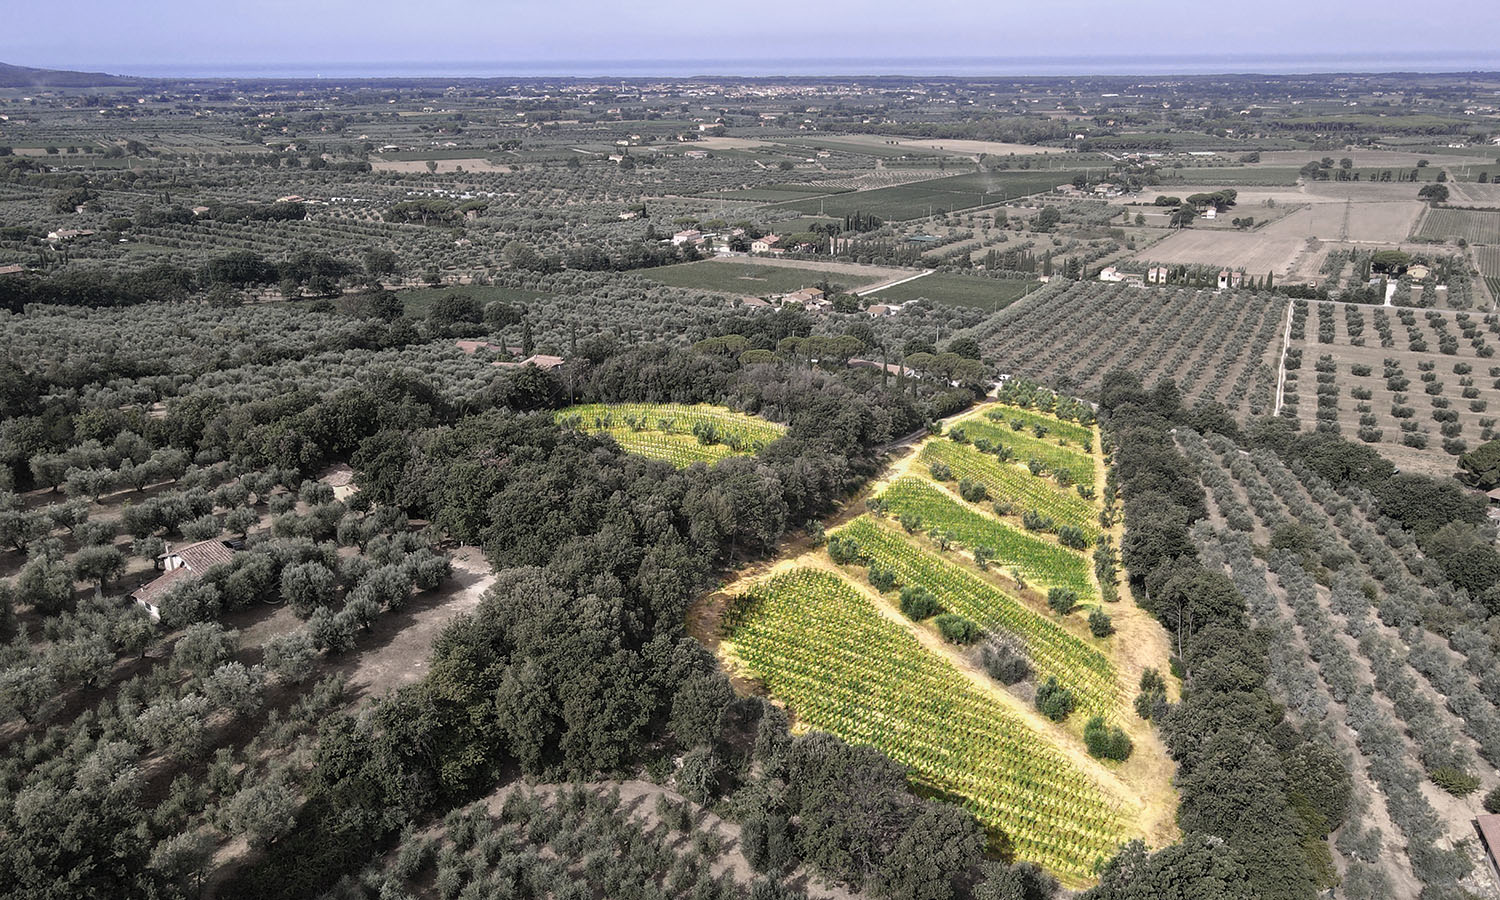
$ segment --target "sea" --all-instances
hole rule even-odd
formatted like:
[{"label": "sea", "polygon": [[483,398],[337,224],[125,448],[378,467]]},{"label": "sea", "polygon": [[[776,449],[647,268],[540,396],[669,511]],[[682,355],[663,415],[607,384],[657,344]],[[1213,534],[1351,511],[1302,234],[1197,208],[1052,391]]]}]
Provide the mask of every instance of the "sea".
[{"label": "sea", "polygon": [[976,57],[928,56],[901,58],[892,57],[699,59],[578,59],[441,61],[281,62],[258,64],[211,62],[197,64],[151,63],[90,64],[88,68],[120,75],[167,78],[408,79],[514,78],[535,77],[622,78],[912,76],[956,77],[1263,74],[1414,73],[1467,73],[1500,71],[1500,52],[1403,53],[1384,50],[1372,53],[1255,55],[1234,53]]}]

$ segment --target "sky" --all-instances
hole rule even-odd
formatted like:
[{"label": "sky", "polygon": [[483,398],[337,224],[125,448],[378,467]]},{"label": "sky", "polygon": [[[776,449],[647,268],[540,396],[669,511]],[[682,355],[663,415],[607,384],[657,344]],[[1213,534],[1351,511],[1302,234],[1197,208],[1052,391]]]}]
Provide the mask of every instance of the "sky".
[{"label": "sky", "polygon": [[1380,71],[1500,69],[1493,0],[1446,0],[1436,10],[1414,11],[1410,3],[1391,0],[1196,0],[1025,0],[815,0],[805,3],[512,0],[295,0],[72,0],[62,5],[24,0],[0,0],[0,63],[148,75],[609,74],[861,74],[930,72],[936,74]]}]

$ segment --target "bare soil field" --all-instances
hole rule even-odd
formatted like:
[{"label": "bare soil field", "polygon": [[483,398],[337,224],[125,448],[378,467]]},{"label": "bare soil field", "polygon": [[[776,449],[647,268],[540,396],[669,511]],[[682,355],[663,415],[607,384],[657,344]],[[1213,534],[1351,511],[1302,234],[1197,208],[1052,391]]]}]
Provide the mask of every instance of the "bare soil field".
[{"label": "bare soil field", "polygon": [[1262,230],[1249,232],[1194,229],[1184,229],[1170,236],[1135,257],[1142,261],[1176,264],[1199,264],[1224,266],[1260,275],[1273,271],[1279,276],[1288,270],[1305,241],[1307,231],[1298,225],[1308,216],[1304,209]]},{"label": "bare soil field", "polygon": [[[460,158],[452,159],[436,160],[436,173],[452,173],[461,169],[465,172],[479,172],[483,173],[508,172],[511,168],[510,164],[496,164],[485,158]],[[376,158],[371,160],[371,169],[376,172],[390,172],[408,174],[428,172],[426,160],[384,160]]]},{"label": "bare soil field", "polygon": [[895,138],[897,145],[927,150],[938,150],[971,154],[1006,155],[1010,154],[1023,155],[1050,154],[1056,156],[1065,156],[1066,152],[1055,147],[977,140],[944,140],[924,138]]},{"label": "bare soil field", "polygon": [[1494,208],[1500,208],[1500,184],[1495,183],[1459,182],[1449,182],[1450,194],[1449,206],[1470,206]]},{"label": "bare soil field", "polygon": [[1310,199],[1316,197],[1337,201],[1352,200],[1357,203],[1380,201],[1415,201],[1421,185],[1408,182],[1312,182],[1302,185],[1303,194]]},{"label": "bare soil field", "polygon": [[1315,202],[1308,207],[1307,234],[1326,241],[1345,241],[1359,243],[1399,244],[1407,239],[1413,226],[1424,211],[1425,204],[1416,200],[1367,200],[1356,198],[1344,203],[1325,198],[1333,202]]},{"label": "bare soil field", "polygon": [[455,552],[452,561],[453,575],[437,592],[414,597],[403,614],[383,617],[373,625],[349,676],[349,694],[369,701],[395,688],[414,683],[426,675],[432,654],[433,643],[447,625],[457,617],[474,610],[496,577],[478,547],[465,546]]},{"label": "bare soil field", "polygon": [[708,136],[684,146],[688,149],[727,150],[741,150],[762,149],[772,145],[766,141],[759,139],[738,137],[720,136]]}]

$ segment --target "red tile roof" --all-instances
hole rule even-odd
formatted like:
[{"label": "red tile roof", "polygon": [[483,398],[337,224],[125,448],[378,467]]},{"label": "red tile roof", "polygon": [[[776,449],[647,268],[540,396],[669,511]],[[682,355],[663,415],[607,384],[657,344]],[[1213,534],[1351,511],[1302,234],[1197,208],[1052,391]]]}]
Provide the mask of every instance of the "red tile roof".
[{"label": "red tile roof", "polygon": [[1500,866],[1500,815],[1494,814],[1483,814],[1476,817],[1474,823],[1491,858],[1496,864]]},{"label": "red tile roof", "polygon": [[185,566],[194,571],[201,572],[215,565],[230,562],[235,552],[217,538],[189,545],[167,553],[167,556],[175,555],[180,557]]},{"label": "red tile roof", "polygon": [[165,573],[134,591],[130,596],[138,601],[154,606],[159,605],[159,598],[178,583],[195,577],[196,573],[185,567],[180,567]]}]

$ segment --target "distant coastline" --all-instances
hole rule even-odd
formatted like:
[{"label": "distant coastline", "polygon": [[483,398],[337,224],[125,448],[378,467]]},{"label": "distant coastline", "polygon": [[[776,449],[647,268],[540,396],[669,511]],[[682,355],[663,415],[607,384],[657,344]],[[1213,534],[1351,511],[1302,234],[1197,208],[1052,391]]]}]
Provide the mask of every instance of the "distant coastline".
[{"label": "distant coastline", "polygon": [[609,78],[773,77],[778,76],[841,77],[909,76],[916,77],[1141,76],[1241,74],[1294,75],[1407,72],[1428,74],[1500,71],[1500,51],[1464,53],[1407,53],[1309,54],[1075,55],[1015,57],[800,58],[640,60],[578,59],[507,61],[393,61],[255,64],[228,62],[49,63],[58,67],[81,66],[127,76],[180,79],[239,78],[337,79],[490,78],[547,77]]}]

